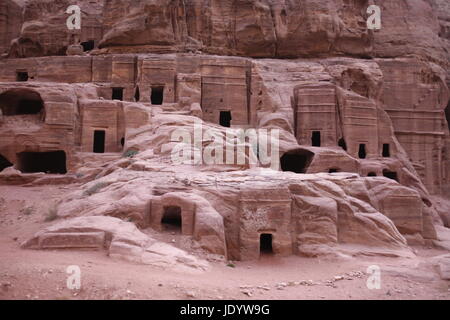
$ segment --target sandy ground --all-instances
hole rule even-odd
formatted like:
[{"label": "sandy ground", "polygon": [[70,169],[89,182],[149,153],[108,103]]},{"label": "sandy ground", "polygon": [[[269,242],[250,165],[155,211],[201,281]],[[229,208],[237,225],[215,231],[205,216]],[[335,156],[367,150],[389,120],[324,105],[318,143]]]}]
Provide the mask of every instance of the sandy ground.
[{"label": "sandy ground", "polygon": [[[347,260],[338,260],[295,257],[282,258],[266,256],[255,262],[234,262],[234,267],[224,262],[212,262],[210,270],[201,274],[184,274],[109,258],[104,251],[86,251],[78,250],[42,251],[24,250],[19,248],[20,243],[42,228],[54,222],[44,222],[53,203],[65,193],[71,190],[73,186],[20,187],[12,186],[0,186],[0,299],[209,299],[429,299],[450,300],[449,282],[441,280],[436,270],[430,262],[431,257],[444,254],[449,252],[430,248],[414,247],[418,257],[412,258],[366,257]],[[68,290],[66,283],[69,276],[66,271],[69,265],[78,265],[81,270],[81,290]],[[381,273],[381,288],[369,290],[366,284],[368,277],[365,270],[372,265],[380,266]]]}]

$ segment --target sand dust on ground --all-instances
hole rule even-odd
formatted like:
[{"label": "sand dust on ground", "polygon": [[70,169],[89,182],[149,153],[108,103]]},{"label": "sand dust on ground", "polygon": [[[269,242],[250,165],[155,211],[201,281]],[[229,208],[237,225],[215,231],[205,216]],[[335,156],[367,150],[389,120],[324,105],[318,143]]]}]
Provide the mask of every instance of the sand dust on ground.
[{"label": "sand dust on ground", "polygon": [[[431,248],[415,247],[416,258],[366,257],[347,259],[289,257],[285,258],[264,256],[258,261],[246,262],[211,262],[210,270],[200,274],[186,274],[167,271],[159,268],[109,258],[105,251],[73,250],[41,251],[19,249],[20,243],[44,227],[54,223],[44,221],[54,203],[66,193],[72,191],[74,186],[44,186],[34,187],[0,186],[0,299],[210,299],[271,299],[443,299],[450,300],[449,281],[441,280],[437,271],[430,262],[431,258],[448,252]],[[67,286],[67,268],[72,265],[80,266],[81,274],[81,289],[70,290]],[[368,267],[374,265],[380,268],[380,289],[369,289],[367,283],[369,276],[366,272]],[[170,237],[180,237],[171,233]]]}]

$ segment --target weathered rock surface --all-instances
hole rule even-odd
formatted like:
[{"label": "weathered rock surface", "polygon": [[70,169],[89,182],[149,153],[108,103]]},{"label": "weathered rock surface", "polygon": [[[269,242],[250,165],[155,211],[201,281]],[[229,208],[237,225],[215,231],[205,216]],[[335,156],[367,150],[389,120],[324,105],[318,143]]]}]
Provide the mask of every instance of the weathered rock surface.
[{"label": "weathered rock surface", "polygon": [[9,52],[10,48],[11,41],[19,36],[23,20],[22,13],[21,3],[13,0],[3,0],[0,6],[0,56],[4,54]]},{"label": "weathered rock surface", "polygon": [[87,249],[105,249],[110,257],[114,257],[165,268],[169,269],[185,271],[202,271],[208,269],[208,263],[192,256],[183,251],[168,244],[158,242],[147,235],[138,230],[134,224],[116,218],[101,216],[91,216],[71,219],[55,224],[41,231],[27,241],[22,244],[22,248],[39,249],[72,249],[76,248]]},{"label": "weathered rock surface", "polygon": [[438,270],[440,276],[442,280],[446,280],[450,281],[450,255],[448,254],[446,255],[439,256],[433,258],[434,263]]},{"label": "weathered rock surface", "polygon": [[[275,174],[271,170],[242,172],[236,172],[231,177],[226,173],[212,175],[199,172],[181,173],[167,167],[161,172],[156,163],[147,162],[147,170],[120,169],[85,186],[84,191],[78,191],[60,202],[57,214],[62,217],[72,217],[82,215],[111,215],[134,221],[143,228],[149,226],[164,233],[163,216],[169,213],[168,208],[179,208],[182,223],[181,230],[183,234],[190,235],[205,249],[216,254],[224,254],[233,259],[256,259],[259,255],[259,234],[267,232],[273,235],[273,249],[276,254],[285,255],[296,253],[313,256],[331,252],[341,244],[352,244],[406,250],[406,241],[398,231],[396,225],[405,232],[418,233],[422,231],[421,199],[418,193],[383,178],[361,178],[357,175],[341,174],[298,175],[289,173]],[[374,186],[381,190],[387,189],[393,198],[396,192],[404,195],[409,194],[409,198],[405,197],[394,207],[384,207],[379,204],[380,195]],[[417,219],[401,220],[403,216],[411,216],[410,209],[417,206]],[[396,201],[388,197],[382,201]],[[323,247],[318,252],[316,247]],[[164,187],[160,185],[165,180]],[[216,181],[222,181],[217,186]],[[394,219],[395,225],[389,218]]]},{"label": "weathered rock surface", "polygon": [[[203,269],[207,266],[179,249],[157,241],[119,219],[132,221],[142,230],[167,234],[167,223],[204,250],[236,260],[258,259],[267,241],[272,252],[279,255],[411,255],[407,244],[432,243],[445,248],[448,217],[446,206],[437,202],[435,196],[450,197],[450,121],[448,5],[442,0],[380,1],[270,0],[208,1],[186,0],[130,0],[79,1],[83,22],[81,31],[69,31],[65,26],[69,0],[31,0],[19,5],[9,0],[0,6],[0,52],[6,48],[9,56],[0,58],[0,183],[29,185],[76,183],[73,193],[60,200],[57,209],[59,218],[69,219],[34,236],[25,246],[39,248],[81,247],[106,248],[111,256],[162,266],[181,265],[189,269]],[[382,30],[368,31],[366,8],[374,2],[382,8]],[[22,7],[23,14],[12,17]],[[182,161],[173,160],[182,153]]]},{"label": "weathered rock surface", "polygon": [[[93,40],[108,52],[168,52],[200,50],[207,53],[259,57],[290,57],[336,55],[395,57],[411,54],[419,55],[445,63],[447,58],[445,36],[445,15],[437,12],[447,12],[444,1],[413,0],[403,4],[395,0],[371,1],[341,1],[307,0],[291,2],[273,0],[207,1],[188,0],[134,1],[106,0],[93,3],[89,1],[79,1],[86,24],[79,36],[81,42]],[[48,1],[32,0],[25,5],[24,24],[19,40],[13,44],[12,56],[29,56],[64,53],[70,39],[68,30],[61,27],[67,17],[64,10],[71,4],[66,0],[53,1],[51,6]],[[382,11],[382,30],[373,32],[367,29],[367,8],[373,3],[379,5]]]}]

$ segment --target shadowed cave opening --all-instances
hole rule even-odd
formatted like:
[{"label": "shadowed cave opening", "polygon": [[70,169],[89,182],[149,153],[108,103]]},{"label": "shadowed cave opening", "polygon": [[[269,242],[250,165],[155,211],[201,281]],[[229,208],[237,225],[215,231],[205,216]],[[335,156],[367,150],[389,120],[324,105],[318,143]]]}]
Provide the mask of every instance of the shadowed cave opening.
[{"label": "shadowed cave opening", "polygon": [[17,71],[16,74],[16,81],[19,82],[27,82],[29,78],[29,76],[27,71]]},{"label": "shadowed cave opening", "polygon": [[365,159],[367,155],[366,152],[366,145],[364,144],[360,144],[359,146],[359,150],[358,155],[360,159]]},{"label": "shadowed cave opening", "polygon": [[385,157],[390,157],[390,145],[388,144],[383,144],[382,156]]},{"label": "shadowed cave opening", "polygon": [[383,176],[387,178],[392,179],[398,182],[398,177],[396,172],[385,169],[384,171],[383,169]]},{"label": "shadowed cave opening", "polygon": [[311,145],[315,147],[320,147],[321,145],[321,132],[319,131],[314,131],[312,132],[311,141]]},{"label": "shadowed cave opening", "polygon": [[370,177],[375,177],[378,175],[374,172],[369,172],[367,176]]},{"label": "shadowed cave opening", "polygon": [[164,90],[164,86],[153,86],[151,89],[151,103],[154,105],[161,105],[163,104]]},{"label": "shadowed cave opening", "polygon": [[0,172],[4,170],[5,168],[13,166],[14,165],[10,162],[4,157],[0,154]]},{"label": "shadowed cave opening", "polygon": [[94,131],[93,148],[93,152],[96,153],[104,153],[105,151],[105,131],[103,130],[96,130]]},{"label": "shadowed cave opening", "polygon": [[140,91],[139,86],[137,86],[135,91],[135,95],[134,99],[135,97],[135,102],[139,102],[140,100]]},{"label": "shadowed cave opening", "polygon": [[116,88],[112,88],[112,100],[118,100],[122,101],[123,99],[123,94],[124,88],[120,88],[118,87]]},{"label": "shadowed cave opening", "polygon": [[59,150],[61,151],[43,152],[24,152],[17,154],[17,167],[21,172],[26,173],[33,173],[42,172],[52,174],[67,174],[66,163],[66,152]]},{"label": "shadowed cave opening", "polygon": [[93,50],[95,47],[95,41],[93,40],[89,40],[85,42],[82,42],[81,45],[83,47],[83,51],[85,52]]},{"label": "shadowed cave opening", "polygon": [[309,166],[315,154],[306,150],[293,150],[295,151],[290,151],[284,154],[280,159],[282,171],[288,171],[296,173],[306,173]]},{"label": "shadowed cave opening", "polygon": [[5,92],[0,95],[0,106],[3,116],[27,115],[40,114],[44,109],[44,105],[43,101],[41,97],[37,92],[27,89],[13,89]]},{"label": "shadowed cave opening", "polygon": [[339,139],[338,144],[338,146],[342,148],[345,151],[347,151],[347,147],[346,142],[344,138],[340,138],[342,139]]},{"label": "shadowed cave opening", "polygon": [[220,111],[220,117],[219,122],[221,126],[226,127],[231,127],[231,124],[232,116],[230,111]]},{"label": "shadowed cave opening", "polygon": [[164,207],[164,211],[161,223],[163,226],[164,230],[171,231],[176,231],[181,232],[182,228],[182,222],[181,207],[177,206],[166,206],[168,207]]},{"label": "shadowed cave opening", "polygon": [[273,254],[273,238],[272,234],[270,234],[264,233],[260,235],[260,254],[263,255],[268,255]]}]

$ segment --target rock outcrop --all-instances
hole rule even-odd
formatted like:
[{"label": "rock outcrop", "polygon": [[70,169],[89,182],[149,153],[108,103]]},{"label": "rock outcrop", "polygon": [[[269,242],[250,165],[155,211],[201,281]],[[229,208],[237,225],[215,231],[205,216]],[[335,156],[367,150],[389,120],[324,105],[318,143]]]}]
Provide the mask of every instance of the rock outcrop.
[{"label": "rock outcrop", "polygon": [[[93,41],[107,52],[157,52],[202,51],[206,53],[273,58],[345,55],[364,57],[397,57],[411,54],[420,55],[445,64],[447,58],[445,49],[446,28],[445,1],[414,0],[407,3],[394,0],[373,1],[365,0],[340,1],[306,0],[294,2],[269,0],[207,1],[152,0],[132,1],[105,0],[94,3],[87,1],[79,1],[85,21],[83,30],[79,32],[80,42]],[[53,54],[64,54],[70,40],[70,32],[61,26],[67,17],[65,10],[71,3],[66,0],[51,1],[33,0],[25,4],[24,25],[18,41],[14,43],[11,54],[22,57]],[[372,4],[380,5],[382,12],[382,29],[375,32],[367,29],[367,8]],[[18,21],[10,25],[19,25]]]},{"label": "rock outcrop", "polygon": [[199,272],[207,270],[208,266],[208,262],[200,260],[185,252],[168,244],[159,242],[144,234],[136,228],[134,224],[110,217],[90,216],[71,219],[51,226],[39,232],[30,239],[22,244],[22,248],[33,249],[88,249],[107,250],[108,255],[113,258],[118,258],[141,263],[148,264],[166,269],[191,272]]},{"label": "rock outcrop", "polygon": [[[121,219],[131,221],[141,230],[167,234],[171,227],[183,237],[190,237],[201,249],[236,260],[257,259],[265,249],[279,255],[298,254],[312,256],[379,249],[410,253],[407,244],[442,244],[441,233],[449,225],[445,202],[450,197],[449,8],[445,0],[379,1],[359,0],[343,1],[307,0],[295,1],[255,0],[224,1],[170,0],[129,0],[79,1],[82,12],[82,30],[68,30],[66,25],[68,1],[31,0],[20,4],[7,0],[0,9],[0,52],[9,52],[0,59],[0,184],[35,185],[78,182],[73,191],[58,203],[58,218],[67,219],[41,232],[24,245],[33,248],[72,247],[106,248],[110,254],[153,264],[172,265],[177,261],[200,270],[206,265],[183,252],[155,240]],[[379,31],[367,29],[368,5],[380,5],[383,25]]]}]

